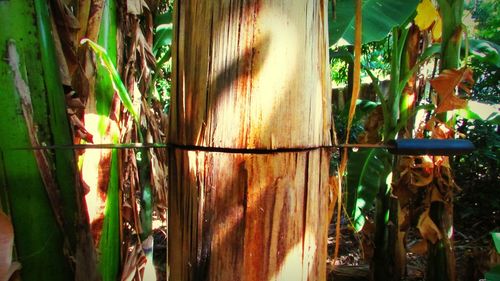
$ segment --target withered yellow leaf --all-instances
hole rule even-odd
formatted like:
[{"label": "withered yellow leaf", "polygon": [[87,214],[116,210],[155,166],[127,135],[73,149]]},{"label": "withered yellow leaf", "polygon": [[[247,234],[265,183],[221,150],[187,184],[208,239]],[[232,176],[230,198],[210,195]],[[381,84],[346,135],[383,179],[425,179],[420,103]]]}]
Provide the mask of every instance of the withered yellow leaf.
[{"label": "withered yellow leaf", "polygon": [[441,39],[442,33],[442,21],[440,16],[438,16],[435,22],[435,23],[432,28],[432,37],[434,41],[438,41]]},{"label": "withered yellow leaf", "polygon": [[422,213],[419,219],[417,226],[423,238],[435,244],[438,240],[442,239],[442,235],[440,231],[429,215],[429,211],[428,209]]},{"label": "withered yellow leaf", "polygon": [[415,23],[419,28],[421,30],[426,30],[431,27],[432,24],[440,18],[438,11],[436,9],[430,0],[423,0],[417,7],[417,14],[415,18]]}]

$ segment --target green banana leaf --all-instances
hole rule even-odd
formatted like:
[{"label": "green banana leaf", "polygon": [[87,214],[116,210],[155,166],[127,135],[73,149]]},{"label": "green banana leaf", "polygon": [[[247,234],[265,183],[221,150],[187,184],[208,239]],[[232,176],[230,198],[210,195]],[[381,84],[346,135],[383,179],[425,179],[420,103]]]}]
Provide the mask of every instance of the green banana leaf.
[{"label": "green banana leaf", "polygon": [[155,33],[153,45],[153,52],[157,58],[157,69],[161,68],[171,57],[171,50],[169,47],[167,51],[162,52],[162,48],[165,46],[171,46],[173,38],[173,18],[172,11],[170,8],[168,11],[155,17]]},{"label": "green banana leaf", "polygon": [[[0,141],[1,165],[0,193],[3,208],[8,206],[14,227],[17,258],[22,265],[21,280],[75,280],[71,263],[67,257],[70,253],[64,253],[64,247],[73,251],[77,228],[75,223],[68,224],[63,233],[58,225],[42,179],[38,164],[32,151],[15,151],[8,148],[32,146],[29,140],[29,131],[26,121],[21,114],[20,93],[16,86],[15,73],[19,72],[24,85],[28,84],[25,94],[30,95],[33,111],[33,122],[37,125],[39,142],[49,144],[67,144],[72,142],[66,114],[63,91],[58,78],[59,71],[55,61],[46,1],[15,0],[17,1],[0,1],[0,15],[2,19],[0,26],[0,51],[4,59],[0,61],[0,91],[2,95],[0,102],[1,113],[0,118]],[[59,190],[62,203],[58,206],[61,210],[66,221],[73,221],[76,216],[76,203],[74,175],[74,159],[72,153],[57,151],[48,160],[56,169],[53,174]],[[15,62],[16,68],[12,67],[7,59],[7,42],[11,42],[15,48],[19,60]],[[66,239],[70,245],[63,245]]]},{"label": "green banana leaf", "polygon": [[[132,115],[137,118],[129,95],[115,67],[117,59],[117,8],[116,1],[112,0],[108,0],[104,4],[99,33],[98,44],[91,41],[82,40],[82,43],[87,42],[91,48],[97,55],[101,61],[96,70],[95,100],[96,104],[96,110],[99,116],[99,133],[101,137],[108,134],[106,122],[110,114],[115,90],[123,104]],[[120,266],[120,229],[119,182],[120,172],[118,163],[119,159],[118,153],[115,148],[111,154],[108,186],[105,205],[104,217],[99,244],[100,259],[99,260],[99,270],[102,276],[102,281],[108,281],[117,280]],[[116,133],[112,133],[111,138],[113,143],[119,143],[119,135]]]},{"label": "green banana leaf", "polygon": [[470,53],[474,58],[480,61],[485,63],[489,63],[498,67],[500,67],[500,46],[492,42],[486,40],[476,39],[469,39],[469,43]]},{"label": "green banana leaf", "polygon": [[369,209],[373,204],[381,186],[385,184],[387,177],[391,171],[392,156],[387,150],[383,149],[361,149],[357,152],[351,151],[349,154],[347,170],[347,204],[346,202],[347,213],[350,214],[356,232],[361,230],[365,222],[364,218],[365,210]]},{"label": "green banana leaf", "polygon": [[99,247],[101,251],[101,255],[99,265],[103,281],[117,281],[120,263],[120,222],[119,203],[120,199],[119,194],[119,170],[118,161],[119,161],[117,149],[112,149],[111,164],[108,188],[105,207],[103,227]]},{"label": "green banana leaf", "polygon": [[165,24],[161,24],[155,28],[156,34],[155,39],[153,45],[153,53],[156,55],[161,48],[162,47],[166,45],[171,45],[173,37],[173,24],[171,23],[167,23]]},{"label": "green banana leaf", "polygon": [[131,114],[138,123],[139,121],[139,115],[135,110],[131,99],[127,91],[125,86],[122,81],[112,61],[108,55],[105,49],[93,42],[89,39],[83,39],[80,44],[88,44],[101,60],[102,63],[109,73],[116,91],[117,91],[119,97],[121,101],[125,107]]},{"label": "green banana leaf", "polygon": [[[420,0],[364,0],[362,11],[362,44],[376,41],[380,41],[386,37],[393,27],[401,25],[414,13]],[[330,46],[334,44],[343,45],[350,45],[354,43],[354,27],[355,1],[349,0],[336,0],[335,15],[331,14],[332,8],[329,9],[329,30]]]},{"label": "green banana leaf", "polygon": [[[107,134],[107,130],[106,121],[109,117],[111,111],[114,92],[114,86],[110,71],[103,64],[98,64],[96,68],[95,97],[95,104],[97,113],[99,116],[99,133],[101,137]],[[113,66],[116,65],[117,59],[117,15],[117,9],[115,1],[106,1],[103,10],[100,26],[99,34],[97,43],[105,50],[108,57]]]}]

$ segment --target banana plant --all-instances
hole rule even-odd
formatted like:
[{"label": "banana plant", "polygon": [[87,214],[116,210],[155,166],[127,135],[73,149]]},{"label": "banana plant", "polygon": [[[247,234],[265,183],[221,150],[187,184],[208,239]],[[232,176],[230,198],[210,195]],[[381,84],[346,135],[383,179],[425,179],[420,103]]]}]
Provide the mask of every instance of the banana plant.
[{"label": "banana plant", "polygon": [[66,145],[73,143],[66,114],[64,94],[59,77],[59,70],[54,50],[50,19],[46,1],[23,0],[2,2],[0,6],[0,14],[4,20],[0,28],[0,51],[8,57],[0,62],[0,88],[4,96],[0,102],[3,112],[1,117],[0,140],[2,168],[0,183],[3,208],[7,208],[14,226],[14,235],[16,244],[14,256],[21,265],[21,276],[23,280],[96,280],[94,265],[95,258],[87,222],[82,207],[83,196],[80,192],[74,155],[69,151],[55,151],[51,153],[47,151],[13,150],[15,148],[26,148],[43,144]]},{"label": "banana plant", "polygon": [[[362,10],[362,20],[363,24],[362,43],[365,44],[371,42],[383,40],[391,32],[393,28],[400,25],[408,19],[414,12],[419,0],[400,1],[398,0],[364,0]],[[330,10],[334,11],[328,15],[329,21],[329,35],[330,45],[350,45],[354,43],[354,12],[355,8],[354,1],[346,0],[336,0],[333,8],[330,2]]]}]

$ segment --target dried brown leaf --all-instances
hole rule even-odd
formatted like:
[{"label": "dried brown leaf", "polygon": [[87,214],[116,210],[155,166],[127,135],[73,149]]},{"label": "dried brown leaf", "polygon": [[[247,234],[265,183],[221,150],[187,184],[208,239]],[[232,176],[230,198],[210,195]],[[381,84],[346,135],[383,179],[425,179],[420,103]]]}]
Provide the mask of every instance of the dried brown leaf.
[{"label": "dried brown leaf", "polygon": [[409,252],[422,256],[423,256],[427,253],[428,249],[428,242],[425,240],[420,240],[413,244],[414,245],[409,246]]},{"label": "dried brown leaf", "polygon": [[103,11],[104,1],[105,0],[92,0],[91,3],[87,25],[87,29],[86,36],[84,36],[92,41],[97,42],[100,26]]},{"label": "dried brown leaf", "polygon": [[460,69],[446,69],[437,77],[431,80],[430,83],[435,90],[439,97],[438,105],[436,109],[436,113],[446,112],[446,111],[465,108],[467,104],[467,100],[461,98],[456,95],[456,88],[457,86],[464,91],[469,94],[471,86],[474,82],[472,75],[472,70],[469,68],[464,68]]},{"label": "dried brown leaf", "polygon": [[149,11],[149,8],[147,4],[144,0],[127,0],[127,11],[129,14],[138,15],[142,15],[144,11],[144,9],[148,9]]},{"label": "dried brown leaf", "polygon": [[65,27],[73,30],[77,30],[81,27],[80,26],[78,19],[76,18],[71,10],[65,2],[61,0],[56,0],[51,2],[55,2],[55,9],[56,21],[57,21],[59,25],[65,26]]},{"label": "dried brown leaf", "polygon": [[126,254],[123,265],[122,274],[120,280],[123,281],[133,281],[131,280],[138,281],[143,280],[144,269],[147,262],[144,252],[140,244],[137,243],[133,245],[129,245]]},{"label": "dried brown leaf", "polygon": [[20,264],[16,262],[12,263],[12,256],[14,241],[14,230],[11,222],[8,216],[0,210],[0,281],[6,281],[10,278],[13,273],[21,268]]},{"label": "dried brown leaf", "polygon": [[422,237],[427,240],[435,244],[438,240],[442,239],[442,235],[439,229],[430,217],[429,215],[429,211],[428,209],[422,213],[420,217],[418,222],[417,227],[419,230]]}]

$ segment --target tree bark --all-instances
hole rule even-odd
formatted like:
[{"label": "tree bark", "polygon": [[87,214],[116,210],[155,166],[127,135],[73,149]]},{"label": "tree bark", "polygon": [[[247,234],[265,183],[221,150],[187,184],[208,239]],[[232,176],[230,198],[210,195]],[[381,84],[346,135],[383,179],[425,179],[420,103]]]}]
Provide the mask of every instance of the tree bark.
[{"label": "tree bark", "polygon": [[331,144],[331,103],[327,53],[326,2],[318,0],[202,1],[176,1],[174,21],[174,58],[172,109],[170,116],[170,143],[178,145],[170,150],[169,171],[169,262],[170,280],[324,280],[326,276],[326,249],[328,217],[329,173],[329,150],[322,147]]}]

